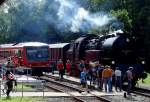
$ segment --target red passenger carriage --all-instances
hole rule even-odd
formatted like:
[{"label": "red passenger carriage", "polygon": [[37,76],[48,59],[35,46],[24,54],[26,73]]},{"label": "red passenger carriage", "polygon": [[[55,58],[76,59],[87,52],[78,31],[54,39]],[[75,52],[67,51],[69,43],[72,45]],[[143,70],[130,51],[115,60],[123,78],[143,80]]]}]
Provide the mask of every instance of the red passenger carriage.
[{"label": "red passenger carriage", "polygon": [[56,67],[56,62],[57,64],[58,59],[62,59],[64,65],[65,67],[66,59],[66,52],[69,48],[70,44],[68,43],[60,43],[56,44],[49,44],[50,56],[50,61],[52,66],[55,67]]},{"label": "red passenger carriage", "polygon": [[50,66],[49,55],[49,46],[47,44],[38,42],[25,42],[25,43],[9,44],[4,44],[0,45],[0,56],[4,58],[7,58],[8,59],[7,62],[8,67],[16,68],[18,66],[22,66],[30,68],[32,68],[32,72],[33,71],[39,72],[48,71]]}]

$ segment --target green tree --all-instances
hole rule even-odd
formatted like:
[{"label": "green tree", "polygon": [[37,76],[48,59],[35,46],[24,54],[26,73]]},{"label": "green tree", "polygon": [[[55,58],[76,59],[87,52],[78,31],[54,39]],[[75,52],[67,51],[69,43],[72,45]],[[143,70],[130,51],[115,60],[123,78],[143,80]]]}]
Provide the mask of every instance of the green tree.
[{"label": "green tree", "polygon": [[131,31],[132,25],[132,19],[130,19],[129,15],[126,9],[121,9],[123,10],[120,9],[116,11],[115,10],[111,10],[110,13],[116,17],[119,21],[120,22],[122,22],[124,26],[124,30],[127,31]]}]

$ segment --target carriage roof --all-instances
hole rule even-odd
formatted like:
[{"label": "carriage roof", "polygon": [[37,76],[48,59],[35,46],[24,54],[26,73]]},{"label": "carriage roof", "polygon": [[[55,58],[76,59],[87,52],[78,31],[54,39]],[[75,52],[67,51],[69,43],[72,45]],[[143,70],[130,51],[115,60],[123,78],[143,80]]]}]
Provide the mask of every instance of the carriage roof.
[{"label": "carriage roof", "polygon": [[48,46],[48,44],[39,42],[22,42],[24,43],[20,43],[10,44],[2,44],[1,43],[0,48],[8,48],[21,47],[28,47],[26,46],[31,47],[29,46],[33,47],[44,46]]},{"label": "carriage roof", "polygon": [[59,43],[57,44],[49,44],[49,47],[52,48],[62,48],[69,44],[70,43]]}]

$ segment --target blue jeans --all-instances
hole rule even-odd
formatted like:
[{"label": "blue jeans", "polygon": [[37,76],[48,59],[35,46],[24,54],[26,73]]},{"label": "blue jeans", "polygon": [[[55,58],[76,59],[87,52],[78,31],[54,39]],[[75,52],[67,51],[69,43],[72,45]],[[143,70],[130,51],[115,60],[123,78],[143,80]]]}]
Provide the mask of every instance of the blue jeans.
[{"label": "blue jeans", "polygon": [[132,80],[128,80],[128,89],[127,93],[130,94],[132,85]]},{"label": "blue jeans", "polygon": [[109,77],[108,88],[109,88],[109,92],[112,92],[112,77]]},{"label": "blue jeans", "polygon": [[99,89],[102,90],[103,88],[103,83],[102,78],[97,78],[97,84]]},{"label": "blue jeans", "polygon": [[59,76],[62,80],[63,78],[63,73],[64,75],[63,70],[64,69],[60,69],[59,72]]},{"label": "blue jeans", "polygon": [[107,84],[108,86],[109,92],[113,91],[112,90],[112,85],[111,87],[112,81],[111,77],[107,77],[109,78],[104,78],[105,91],[106,93],[107,91]]},{"label": "blue jeans", "polygon": [[119,87],[120,92],[122,89],[122,83],[121,76],[117,76],[115,82],[115,86],[116,92],[118,87]]}]

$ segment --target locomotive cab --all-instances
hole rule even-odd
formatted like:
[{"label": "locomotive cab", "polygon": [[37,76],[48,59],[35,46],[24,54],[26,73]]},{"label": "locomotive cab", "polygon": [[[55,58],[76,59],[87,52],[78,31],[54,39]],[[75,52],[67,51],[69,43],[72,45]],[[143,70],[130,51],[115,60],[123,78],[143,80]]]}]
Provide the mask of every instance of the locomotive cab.
[{"label": "locomotive cab", "polygon": [[97,45],[99,44],[97,43],[99,38],[97,35],[89,34],[88,35],[84,35],[73,42],[71,43],[70,48],[67,52],[66,55],[67,53],[67,58],[72,60],[72,62],[77,63],[79,63],[80,60],[86,60],[87,62],[93,60],[98,60],[99,53]]}]

